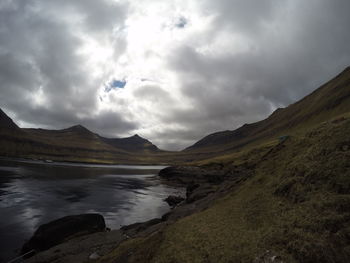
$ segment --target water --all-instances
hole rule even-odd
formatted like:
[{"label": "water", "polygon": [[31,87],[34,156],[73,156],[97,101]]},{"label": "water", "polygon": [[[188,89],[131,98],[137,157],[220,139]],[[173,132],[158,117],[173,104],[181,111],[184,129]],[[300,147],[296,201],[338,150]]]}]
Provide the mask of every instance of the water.
[{"label": "water", "polygon": [[183,190],[162,184],[156,175],[163,166],[120,166],[55,163],[44,164],[39,162],[21,162],[0,160],[0,263],[16,256],[25,240],[29,239],[37,227],[42,224],[67,215],[96,212],[102,214],[105,218],[107,227],[117,229],[124,225],[144,221],[161,216],[169,210],[168,205],[162,200],[171,194],[181,194]]}]

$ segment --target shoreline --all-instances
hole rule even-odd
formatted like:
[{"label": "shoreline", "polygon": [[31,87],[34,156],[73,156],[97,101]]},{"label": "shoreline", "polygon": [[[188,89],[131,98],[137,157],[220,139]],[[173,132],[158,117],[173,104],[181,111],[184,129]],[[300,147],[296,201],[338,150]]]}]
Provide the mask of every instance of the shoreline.
[{"label": "shoreline", "polygon": [[152,164],[148,163],[110,163],[98,162],[78,161],[62,160],[58,161],[49,159],[36,159],[32,158],[16,157],[10,157],[0,156],[0,161],[9,161],[26,163],[43,164],[57,164],[64,165],[64,163],[73,164],[93,165],[114,166],[162,166],[167,167],[171,165],[172,164],[166,163],[156,163]]},{"label": "shoreline", "polygon": [[164,214],[159,218],[154,218],[148,221],[135,223],[123,226],[118,229],[90,234],[70,239],[62,243],[47,250],[38,253],[25,261],[30,263],[39,262],[60,262],[64,263],[75,262],[83,262],[91,260],[90,255],[98,255],[98,259],[106,256],[119,246],[124,241],[149,236],[162,231],[166,228],[182,218],[204,210],[209,207],[212,202],[226,193],[231,187],[232,181],[224,181],[213,183],[204,178],[198,178],[198,174],[189,175],[188,171],[194,168],[177,167],[178,171],[190,179],[191,183],[182,182],[171,178],[174,171],[170,171],[171,173],[165,175],[160,172],[158,176],[163,180],[171,184],[176,184],[179,186],[186,187],[186,196],[182,202],[173,206],[170,211]]}]

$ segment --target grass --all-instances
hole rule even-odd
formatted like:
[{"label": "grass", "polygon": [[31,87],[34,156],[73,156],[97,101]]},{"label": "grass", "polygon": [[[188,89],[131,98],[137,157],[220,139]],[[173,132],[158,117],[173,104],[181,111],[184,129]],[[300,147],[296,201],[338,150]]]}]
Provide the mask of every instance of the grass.
[{"label": "grass", "polygon": [[272,140],[280,136],[293,134],[308,130],[318,124],[340,115],[347,114],[350,110],[350,68],[347,69],[330,81],[299,101],[285,108],[277,110],[264,120],[250,124],[246,124],[236,130],[215,133],[208,136],[199,141],[193,146],[185,151],[193,154],[206,153],[205,159],[234,152],[238,150],[262,144],[268,140]]},{"label": "grass", "polygon": [[[124,243],[122,249],[115,250],[110,262],[121,262],[120,251],[130,251],[139,257],[128,258],[128,262],[251,262],[269,250],[272,254],[280,257],[287,262],[347,262],[350,257],[350,141],[350,119],[337,122],[326,122],[306,132],[290,138],[283,143],[273,147],[267,155],[257,151],[258,158],[254,156],[254,151],[247,151],[251,156],[246,160],[250,162],[257,160],[253,176],[222,198],[217,200],[209,209],[184,218],[169,226],[162,232],[144,239],[139,244],[132,240]],[[145,244],[152,244],[144,250]],[[147,257],[142,257],[147,250]]]}]

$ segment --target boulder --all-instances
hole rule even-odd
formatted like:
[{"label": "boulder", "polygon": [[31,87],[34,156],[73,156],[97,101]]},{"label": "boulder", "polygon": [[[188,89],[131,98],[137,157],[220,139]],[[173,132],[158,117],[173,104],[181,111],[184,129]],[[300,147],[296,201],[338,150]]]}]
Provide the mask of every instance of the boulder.
[{"label": "boulder", "polygon": [[169,196],[165,199],[163,200],[168,203],[169,206],[173,207],[185,200],[186,199],[180,196],[177,196],[171,195]]},{"label": "boulder", "polygon": [[104,231],[106,228],[105,222],[103,216],[99,214],[82,214],[78,215],[73,215],[64,217],[50,222],[46,224],[41,225],[35,232],[31,239],[24,244],[21,251],[21,255],[27,253],[31,251],[36,251],[30,254],[33,254],[37,252],[46,250],[54,246],[59,244],[72,237],[97,232]]}]

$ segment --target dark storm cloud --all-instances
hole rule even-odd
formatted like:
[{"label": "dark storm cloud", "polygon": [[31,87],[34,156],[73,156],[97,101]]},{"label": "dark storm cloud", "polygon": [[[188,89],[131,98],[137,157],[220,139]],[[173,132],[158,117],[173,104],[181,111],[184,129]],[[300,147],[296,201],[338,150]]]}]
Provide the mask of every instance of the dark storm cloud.
[{"label": "dark storm cloud", "polygon": [[235,128],[247,122],[257,121],[266,116],[277,107],[285,106],[303,97],[348,66],[350,62],[350,50],[349,46],[350,36],[347,32],[350,24],[350,17],[347,12],[350,8],[350,2],[345,0],[327,1],[280,1],[241,1],[210,1],[203,7],[210,8],[210,12],[216,14],[214,26],[211,33],[214,41],[221,31],[229,32],[243,36],[247,42],[245,50],[230,54],[229,52],[216,55],[201,53],[193,46],[180,46],[173,53],[169,60],[170,65],[179,75],[182,93],[191,100],[193,107],[186,112],[180,111],[174,112],[167,117],[167,121],[175,121],[183,124],[189,132],[196,131],[215,131]]},{"label": "dark storm cloud", "polygon": [[[104,80],[99,77],[93,77],[89,66],[87,57],[81,52],[86,36],[100,40],[109,40],[109,36],[113,31],[113,27],[120,26],[124,23],[127,6],[110,1],[95,1],[91,0],[77,1],[41,1],[29,0],[27,1],[8,1],[0,5],[0,70],[1,92],[0,103],[1,107],[16,113],[16,121],[23,121],[34,126],[59,127],[80,122],[89,123],[92,128],[98,129],[105,128],[105,124],[99,121],[94,122],[83,116],[89,116],[96,110],[98,98],[98,88]],[[103,112],[95,118],[106,120],[117,129],[124,132],[134,126],[122,117],[122,113],[111,112],[107,113]]]}]

